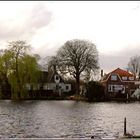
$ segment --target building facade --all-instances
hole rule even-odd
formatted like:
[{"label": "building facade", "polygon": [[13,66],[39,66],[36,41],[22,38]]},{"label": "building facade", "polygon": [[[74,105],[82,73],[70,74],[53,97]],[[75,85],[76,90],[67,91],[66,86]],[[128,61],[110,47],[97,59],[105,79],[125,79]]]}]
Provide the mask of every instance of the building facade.
[{"label": "building facade", "polygon": [[101,78],[101,82],[105,87],[105,94],[111,97],[115,97],[120,94],[125,95],[128,97],[132,95],[134,91],[138,88],[138,85],[135,84],[137,80],[136,81],[136,76],[133,74],[127,71],[123,70],[119,68],[116,69],[109,73],[105,75]]},{"label": "building facade", "polygon": [[61,76],[55,71],[42,71],[44,70],[40,71],[40,76],[39,74],[37,83],[26,83],[26,89],[29,91],[39,91],[43,93],[43,92],[46,93],[54,93],[59,95],[60,97],[63,93],[67,93],[71,91],[71,84],[65,82]]}]

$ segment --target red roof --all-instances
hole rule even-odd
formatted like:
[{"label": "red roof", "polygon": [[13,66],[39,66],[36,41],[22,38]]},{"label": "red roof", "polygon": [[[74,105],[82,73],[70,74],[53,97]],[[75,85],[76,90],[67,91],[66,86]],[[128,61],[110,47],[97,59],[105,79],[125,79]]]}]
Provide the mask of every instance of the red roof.
[{"label": "red roof", "polygon": [[103,80],[103,81],[107,79],[109,75],[115,73],[113,74],[118,74],[120,77],[125,76],[130,77],[135,76],[135,75],[127,71],[123,70],[119,68],[116,69],[109,73],[105,75],[104,76],[102,80]]},{"label": "red roof", "polygon": [[113,71],[109,73],[114,73],[119,75],[120,76],[133,76],[135,75],[127,71],[123,70],[119,68],[118,68]]}]

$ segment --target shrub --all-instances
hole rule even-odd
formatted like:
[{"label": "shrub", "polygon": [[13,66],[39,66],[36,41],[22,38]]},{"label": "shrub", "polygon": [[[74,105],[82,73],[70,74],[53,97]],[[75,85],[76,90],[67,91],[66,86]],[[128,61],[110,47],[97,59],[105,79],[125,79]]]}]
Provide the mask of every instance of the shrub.
[{"label": "shrub", "polygon": [[89,102],[90,101],[100,101],[104,99],[104,94],[105,96],[104,91],[104,86],[99,82],[95,81],[91,81],[87,83],[89,84],[86,85],[86,96]]}]

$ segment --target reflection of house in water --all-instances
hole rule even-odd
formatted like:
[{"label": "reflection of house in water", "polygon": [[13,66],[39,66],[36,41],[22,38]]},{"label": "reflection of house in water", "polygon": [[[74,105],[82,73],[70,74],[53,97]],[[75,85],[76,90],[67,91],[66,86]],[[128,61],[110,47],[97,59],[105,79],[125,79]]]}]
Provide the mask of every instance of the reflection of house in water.
[{"label": "reflection of house in water", "polygon": [[102,83],[105,87],[105,91],[106,95],[113,97],[117,96],[119,94],[128,95],[128,96],[132,95],[132,94],[136,89],[139,86],[134,83],[137,81],[135,75],[127,71],[123,70],[119,68],[118,68],[113,71],[103,76],[102,75],[101,81]]},{"label": "reflection of house in water", "polygon": [[52,94],[52,95],[54,94],[60,96],[64,93],[66,94],[67,93],[71,91],[71,84],[65,83],[65,82],[61,76],[55,71],[53,70],[49,70],[49,71],[42,68],[41,69],[40,73],[38,77],[38,81],[37,84],[26,84],[26,87],[31,93],[40,94],[39,96],[46,96]]}]

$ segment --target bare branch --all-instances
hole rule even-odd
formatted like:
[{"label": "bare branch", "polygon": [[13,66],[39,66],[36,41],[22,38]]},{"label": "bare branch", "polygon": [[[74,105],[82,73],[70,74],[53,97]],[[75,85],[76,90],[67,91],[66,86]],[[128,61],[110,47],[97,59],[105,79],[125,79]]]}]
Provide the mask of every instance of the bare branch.
[{"label": "bare branch", "polygon": [[88,76],[91,71],[95,71],[99,68],[98,63],[98,53],[94,44],[90,42],[85,40],[81,40],[75,39],[76,40],[71,40],[66,42],[59,50],[57,54],[57,63],[59,70],[63,73],[68,73],[73,76],[76,80],[78,83],[80,79],[80,75],[83,73],[87,73],[88,70]]}]

